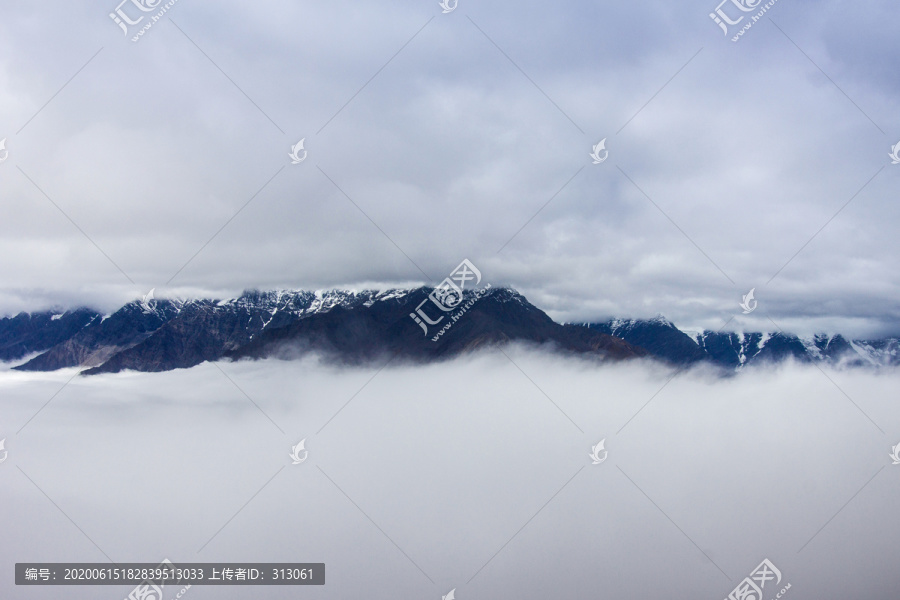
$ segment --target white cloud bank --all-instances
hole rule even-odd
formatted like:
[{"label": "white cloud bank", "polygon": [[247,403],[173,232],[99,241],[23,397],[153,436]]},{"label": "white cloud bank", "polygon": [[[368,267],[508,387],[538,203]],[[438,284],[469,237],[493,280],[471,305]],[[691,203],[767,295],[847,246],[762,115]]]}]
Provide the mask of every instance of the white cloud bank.
[{"label": "white cloud bank", "polygon": [[[211,365],[160,374],[125,374],[73,379],[19,434],[15,433],[72,375],[0,373],[0,436],[6,436],[9,458],[0,468],[4,540],[0,547],[0,596],[19,597],[11,578],[14,561],[105,561],[103,554],[61,513],[60,508],[106,553],[116,561],[303,561],[327,563],[327,585],[301,592],[313,598],[437,598],[456,587],[458,598],[637,597],[722,598],[766,556],[774,562],[793,586],[787,598],[861,597],[890,600],[897,590],[896,543],[900,530],[896,514],[900,467],[890,466],[889,448],[900,441],[899,373],[831,372],[791,365],[719,379],[699,371],[682,374],[666,385],[670,372],[637,361],[603,367],[520,350],[508,350],[509,356],[489,354],[427,367],[351,370],[329,368],[313,361],[222,363]],[[284,588],[237,589],[194,586],[192,598],[294,598],[298,591]],[[121,598],[127,589],[71,587],[29,590],[31,598]],[[301,465],[290,465],[289,448],[305,437],[310,459]],[[590,447],[605,438],[608,461],[591,466]],[[23,470],[59,507],[55,507],[18,469]],[[840,390],[846,393],[878,426],[869,421]]]}]

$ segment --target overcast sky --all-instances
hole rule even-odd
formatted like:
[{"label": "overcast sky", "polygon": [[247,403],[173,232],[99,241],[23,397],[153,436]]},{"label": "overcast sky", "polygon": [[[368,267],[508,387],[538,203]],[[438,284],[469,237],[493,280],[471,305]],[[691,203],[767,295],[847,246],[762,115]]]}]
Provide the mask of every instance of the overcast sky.
[{"label": "overcast sky", "polygon": [[[0,132],[9,155],[0,165],[0,312],[87,303],[108,310],[155,287],[158,295],[234,295],[247,288],[383,287],[439,282],[465,257],[494,285],[512,285],[559,321],[665,315],[681,326],[717,329],[738,313],[741,296],[754,287],[760,310],[730,322],[728,329],[774,329],[842,331],[856,336],[898,332],[898,166],[888,155],[900,139],[897,67],[896,4],[885,0],[866,2],[780,0],[735,43],[730,38],[754,13],[722,5],[729,18],[746,15],[727,37],[710,17],[716,0],[669,2],[469,2],[444,15],[436,0],[349,3],[338,0],[294,2],[179,1],[135,43],[130,39],[162,6],[144,14],[129,0],[120,10],[131,19],[147,16],[126,35],[110,17],[113,2],[11,2],[0,5]],[[605,137],[608,159],[593,165],[591,148]],[[291,165],[289,151],[304,138],[305,161]]]}]

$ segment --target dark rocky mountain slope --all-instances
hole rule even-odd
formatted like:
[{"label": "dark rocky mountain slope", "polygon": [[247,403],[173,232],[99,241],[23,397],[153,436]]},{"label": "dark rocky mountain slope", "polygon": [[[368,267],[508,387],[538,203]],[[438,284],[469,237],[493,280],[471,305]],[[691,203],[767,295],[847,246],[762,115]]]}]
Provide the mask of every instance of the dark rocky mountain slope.
[{"label": "dark rocky mountain slope", "polygon": [[458,306],[444,313],[429,298],[433,288],[354,292],[337,290],[325,292],[292,291],[248,292],[230,300],[150,300],[132,302],[106,316],[85,308],[63,312],[25,313],[0,320],[0,361],[26,361],[12,368],[25,371],[47,371],[78,366],[85,375],[129,370],[152,372],[191,367],[203,362],[228,359],[290,358],[315,351],[338,363],[359,364],[393,357],[410,362],[427,362],[450,358],[484,348],[518,342],[605,360],[650,357],[679,367],[707,363],[733,370],[749,365],[791,359],[804,362],[818,361],[842,366],[895,365],[900,361],[900,343],[894,338],[870,341],[850,341],[839,335],[821,335],[804,338],[782,333],[683,332],[662,317],[646,320],[616,319],[600,323],[559,324],[513,289],[501,288],[466,291]]}]

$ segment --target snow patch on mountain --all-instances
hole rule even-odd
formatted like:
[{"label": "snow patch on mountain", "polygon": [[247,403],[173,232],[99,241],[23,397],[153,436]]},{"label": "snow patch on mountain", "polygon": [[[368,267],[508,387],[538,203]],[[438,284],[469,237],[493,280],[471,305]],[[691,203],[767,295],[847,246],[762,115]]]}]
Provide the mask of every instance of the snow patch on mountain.
[{"label": "snow patch on mountain", "polygon": [[693,330],[683,330],[683,334],[684,333],[694,341],[694,343],[700,346],[703,334],[703,331]]},{"label": "snow patch on mountain", "polygon": [[818,360],[822,360],[823,356],[822,350],[818,347],[817,343],[820,337],[819,335],[814,335],[812,336],[804,336],[799,338],[805,349],[810,356]]}]

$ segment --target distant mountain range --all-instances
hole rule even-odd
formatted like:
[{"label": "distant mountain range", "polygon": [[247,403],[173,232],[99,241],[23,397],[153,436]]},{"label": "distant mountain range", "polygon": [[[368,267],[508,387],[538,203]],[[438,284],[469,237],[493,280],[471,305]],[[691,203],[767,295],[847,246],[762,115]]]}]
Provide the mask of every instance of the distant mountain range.
[{"label": "distant mountain range", "polygon": [[822,362],[837,366],[890,366],[900,364],[900,340],[892,337],[874,340],[849,340],[839,334],[819,334],[807,337],[800,337],[782,332],[745,333],[705,331],[699,332],[680,331],[676,326],[661,316],[648,320],[630,320],[616,319],[601,323],[584,324],[585,327],[618,337],[646,350],[651,356],[677,365],[709,362],[730,369],[739,369],[752,363],[779,362],[789,359],[807,363]]},{"label": "distant mountain range", "polygon": [[24,371],[47,371],[78,366],[86,375],[130,370],[152,372],[191,367],[203,362],[224,359],[292,358],[315,351],[338,363],[355,364],[398,358],[410,362],[430,362],[512,342],[538,345],[558,351],[609,360],[648,357],[678,366],[706,363],[733,370],[760,362],[778,362],[788,359],[845,366],[887,366],[900,364],[900,344],[896,338],[863,341],[846,339],[839,335],[820,335],[804,338],[782,333],[754,333],[684,332],[662,317],[648,320],[611,320],[603,323],[559,324],[509,287],[465,292],[459,305],[445,313],[429,300],[432,288],[355,292],[251,291],[229,300],[147,300],[131,302],[108,316],[87,308],[59,312],[23,313],[0,320],[0,361],[21,363],[12,368]]}]

